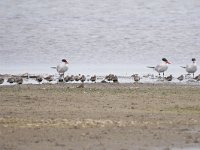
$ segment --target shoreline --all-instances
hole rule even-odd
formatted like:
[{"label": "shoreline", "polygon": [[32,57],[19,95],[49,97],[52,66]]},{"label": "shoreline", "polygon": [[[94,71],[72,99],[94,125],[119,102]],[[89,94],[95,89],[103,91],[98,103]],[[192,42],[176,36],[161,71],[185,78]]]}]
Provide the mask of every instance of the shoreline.
[{"label": "shoreline", "polygon": [[[17,79],[17,78],[22,80],[23,81],[19,84],[28,85],[35,85],[40,84],[38,85],[47,84],[62,84],[60,83],[67,84],[78,84],[82,83],[80,80],[76,81],[75,80],[75,77],[79,77],[83,74],[75,75],[67,75],[64,77],[69,76],[67,77],[73,76],[73,79],[74,81],[64,81],[60,82],[59,79],[60,78],[56,73],[55,75],[49,74],[42,74],[44,75],[38,74],[30,74],[26,73],[24,74],[19,74],[15,75],[9,74],[0,74],[0,80],[4,79],[2,80],[4,81],[0,83],[0,86],[8,85],[13,86],[13,85],[17,85],[18,83],[14,81],[13,83],[9,83],[8,80],[10,78]],[[148,74],[141,76],[139,74],[139,81],[134,81],[134,79],[133,75],[127,76],[120,76],[116,75],[118,81],[117,82],[117,83],[122,84],[157,84],[176,85],[192,85],[196,86],[200,85],[199,79],[200,77],[200,75],[196,76],[197,79],[193,79],[190,75],[186,75],[184,76],[182,81],[180,81],[175,77],[172,76],[171,82],[170,80],[169,82],[166,78],[169,78],[171,76],[165,77],[165,78],[156,76],[153,74]],[[91,79],[94,76],[90,75],[85,75],[85,79],[84,84],[90,84],[103,83],[107,84],[114,83],[111,79],[111,81],[109,81],[105,77],[109,75],[95,75],[96,77],[95,81],[92,82]],[[39,82],[35,79],[38,77],[40,77],[42,81],[40,82]],[[48,77],[52,78],[51,79],[51,81],[48,81]],[[115,75],[113,74],[108,74],[111,75]]]}]

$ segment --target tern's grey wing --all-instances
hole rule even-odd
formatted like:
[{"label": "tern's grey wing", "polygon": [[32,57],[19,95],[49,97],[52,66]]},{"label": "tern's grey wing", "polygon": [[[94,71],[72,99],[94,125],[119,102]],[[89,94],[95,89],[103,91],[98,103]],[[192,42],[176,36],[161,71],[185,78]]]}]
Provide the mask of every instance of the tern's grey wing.
[{"label": "tern's grey wing", "polygon": [[188,66],[187,64],[186,69],[186,71],[189,73],[195,73],[197,70],[197,66],[195,65]]}]

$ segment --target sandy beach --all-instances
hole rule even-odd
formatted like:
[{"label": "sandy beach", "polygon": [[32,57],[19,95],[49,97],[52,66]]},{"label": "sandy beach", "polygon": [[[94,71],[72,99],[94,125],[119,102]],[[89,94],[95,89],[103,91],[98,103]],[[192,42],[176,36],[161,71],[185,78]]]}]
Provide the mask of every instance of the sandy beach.
[{"label": "sandy beach", "polygon": [[0,95],[1,99],[0,112],[0,150],[26,150],[33,149],[38,150],[42,149],[49,150],[57,150],[66,149],[73,150],[77,149],[90,150],[96,149],[100,150],[107,149],[127,150],[131,149],[138,150],[166,150],[189,149],[191,150],[200,149],[200,86],[168,84],[137,84],[129,83],[125,84],[103,83],[84,84],[84,88],[76,88],[81,84],[70,84],[58,83],[60,84],[24,85],[0,86]]}]

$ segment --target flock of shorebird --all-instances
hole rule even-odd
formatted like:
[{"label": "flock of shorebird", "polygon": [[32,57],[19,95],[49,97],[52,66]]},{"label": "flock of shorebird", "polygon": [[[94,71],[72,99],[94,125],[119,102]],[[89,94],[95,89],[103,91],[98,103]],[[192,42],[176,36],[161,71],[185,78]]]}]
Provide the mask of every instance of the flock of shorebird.
[{"label": "flock of shorebird", "polygon": [[[97,78],[97,75],[91,76],[88,80],[85,75],[81,75],[81,74],[74,76],[75,75],[68,76],[70,75],[65,76],[64,74],[68,71],[68,62],[66,59],[62,59],[61,63],[55,67],[50,67],[56,69],[59,75],[59,77],[58,81],[61,82],[65,81],[66,82],[80,81],[83,83],[86,81],[96,82]],[[40,83],[44,80],[43,79],[49,82],[53,81],[54,80],[54,76],[52,75],[50,75],[46,77],[24,74],[25,75],[17,76],[12,76],[7,78],[7,82],[10,83],[14,83],[21,84],[23,83],[23,79],[25,78],[30,79],[28,78],[33,78],[39,83]],[[164,79],[168,81],[172,81],[173,77],[172,75],[165,77],[164,74],[165,72],[168,68],[168,64],[172,64],[165,58],[162,58],[162,62],[159,64],[155,66],[148,66],[148,68],[152,68],[156,71],[158,72],[158,78],[161,78],[160,74],[162,73],[163,77],[162,79]],[[197,70],[196,58],[192,58],[192,63],[191,65],[181,66],[180,67],[184,68],[188,74],[192,74],[194,79],[198,81],[200,81],[200,75],[194,77],[194,74]],[[103,83],[110,82],[118,82],[118,78],[117,76],[113,74],[108,74],[110,75],[105,76],[101,82]],[[135,82],[136,82],[140,81],[141,77],[137,74],[133,74],[131,77],[133,78]],[[4,77],[0,76],[0,83],[1,85],[4,81],[5,80]],[[184,75],[182,75],[177,78],[180,81],[184,80]],[[151,76],[153,75],[148,75],[146,76],[142,76],[145,77]]]},{"label": "flock of shorebird", "polygon": [[[164,73],[168,68],[168,64],[172,64],[165,58],[162,58],[162,62],[161,63],[157,65],[152,67],[153,66],[148,66],[148,68],[152,68],[159,73],[159,78],[161,73],[163,74],[163,78],[167,80],[168,81],[172,81],[173,77],[172,75],[165,77],[164,78]],[[184,68],[188,74],[192,74],[194,79],[196,79],[198,82],[200,79],[200,75],[199,75],[195,77],[194,78],[194,74],[197,70],[196,58],[192,58],[192,63],[191,65],[181,66],[180,67]],[[65,81],[70,81],[70,77],[66,76],[67,77],[64,77],[64,73],[68,70],[68,62],[64,59],[63,59],[61,64],[60,64],[56,67],[58,74],[59,72],[61,79],[63,76]],[[116,75],[110,74],[104,78],[106,79],[101,82],[106,82],[105,80],[116,82],[118,82],[118,79]],[[139,75],[137,74],[135,74],[130,77],[133,77],[134,81],[138,82],[140,79]],[[181,81],[184,79],[184,76],[182,75],[177,78],[180,82]],[[81,79],[79,80],[83,79],[81,78],[85,79],[85,76],[83,76],[79,78]]]}]

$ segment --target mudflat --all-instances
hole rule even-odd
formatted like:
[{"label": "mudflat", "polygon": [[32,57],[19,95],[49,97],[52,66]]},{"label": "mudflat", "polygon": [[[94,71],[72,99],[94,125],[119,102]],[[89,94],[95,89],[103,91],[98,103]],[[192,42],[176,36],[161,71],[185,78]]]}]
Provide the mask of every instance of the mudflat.
[{"label": "mudflat", "polygon": [[125,83],[121,84],[107,83],[95,83],[91,84],[87,83],[81,86],[78,84],[70,84],[63,83],[59,84],[24,85],[4,86],[0,86],[0,150],[54,150],[77,150],[81,149],[86,150],[104,150],[108,149],[119,150],[155,150],[200,149],[200,86],[168,84],[137,84]]}]

